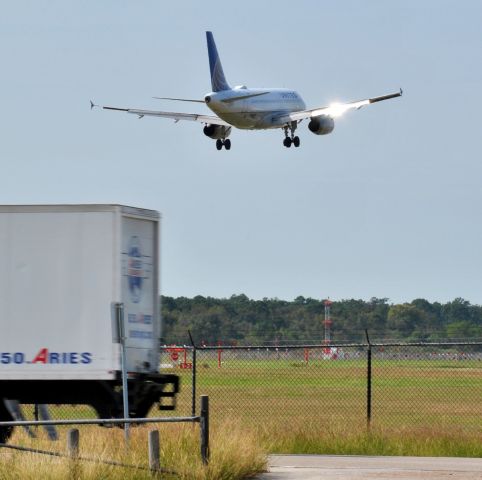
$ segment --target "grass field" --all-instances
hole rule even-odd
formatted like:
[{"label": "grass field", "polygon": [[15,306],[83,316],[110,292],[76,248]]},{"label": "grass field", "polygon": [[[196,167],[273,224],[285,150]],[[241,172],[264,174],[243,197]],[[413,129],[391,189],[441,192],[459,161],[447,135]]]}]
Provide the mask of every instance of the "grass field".
[{"label": "grass field", "polygon": [[[237,418],[257,431],[261,442],[272,452],[295,453],[384,454],[466,456],[482,456],[482,362],[475,360],[464,361],[431,359],[384,360],[374,359],[372,366],[371,429],[367,430],[367,359],[341,360],[304,360],[302,351],[299,359],[270,358],[259,359],[223,354],[220,369],[216,352],[198,352],[197,393],[210,395],[211,415],[213,423],[229,418]],[[191,412],[191,371],[176,369],[182,377],[183,390],[180,395],[178,413]]]},{"label": "grass field", "polygon": [[[321,426],[337,426],[337,422],[348,423],[357,429],[367,424],[367,369],[365,360],[339,360],[335,361],[315,360],[308,362],[279,359],[257,360],[224,357],[220,369],[216,359],[203,358],[198,359],[197,393],[210,395],[213,421],[234,415],[248,422],[279,425],[280,421],[285,423],[294,419],[317,423]],[[379,428],[395,427],[414,428],[453,427],[476,431],[482,431],[482,361],[469,361],[459,362],[439,360],[376,360],[372,366],[372,426]],[[182,379],[183,390],[179,399],[179,412],[189,412],[191,407],[190,389],[191,375],[190,371],[178,369]]]}]

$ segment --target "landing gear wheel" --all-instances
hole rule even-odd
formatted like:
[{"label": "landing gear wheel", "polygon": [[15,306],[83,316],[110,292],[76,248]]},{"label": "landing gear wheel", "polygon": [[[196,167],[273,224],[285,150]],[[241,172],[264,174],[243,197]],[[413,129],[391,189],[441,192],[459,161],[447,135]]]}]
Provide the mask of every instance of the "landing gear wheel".
[{"label": "landing gear wheel", "polygon": [[221,150],[223,146],[223,143],[221,139],[217,139],[216,142],[216,146],[217,150]]},{"label": "landing gear wheel", "polygon": [[231,146],[231,141],[228,139],[227,138],[224,142],[224,146],[226,150],[230,150]]},{"label": "landing gear wheel", "polygon": [[289,148],[293,143],[295,147],[299,147],[300,143],[300,140],[298,136],[294,136],[294,133],[297,128],[298,123],[297,121],[293,121],[288,124],[287,124],[282,127],[284,131],[285,137],[283,141],[283,145],[288,148]]}]

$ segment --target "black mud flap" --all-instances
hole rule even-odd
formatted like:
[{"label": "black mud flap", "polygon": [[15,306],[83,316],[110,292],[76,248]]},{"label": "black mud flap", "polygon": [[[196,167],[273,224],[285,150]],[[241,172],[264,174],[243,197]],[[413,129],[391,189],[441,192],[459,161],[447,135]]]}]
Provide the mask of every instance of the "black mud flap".
[{"label": "black mud flap", "polygon": [[[176,397],[179,392],[179,377],[176,375],[164,375],[164,387],[162,392],[160,395],[158,407],[160,411],[167,410],[175,410],[176,406]],[[164,403],[164,399],[169,399],[166,404]]]},{"label": "black mud flap", "polygon": [[[131,410],[137,410],[137,416],[142,416],[147,413],[154,403],[158,403],[159,410],[175,410],[176,406],[176,397],[180,388],[179,376],[172,374],[168,374],[152,373],[143,375],[136,384],[135,388],[130,388],[129,393],[133,397],[130,403]],[[136,406],[136,399],[138,403]]]}]

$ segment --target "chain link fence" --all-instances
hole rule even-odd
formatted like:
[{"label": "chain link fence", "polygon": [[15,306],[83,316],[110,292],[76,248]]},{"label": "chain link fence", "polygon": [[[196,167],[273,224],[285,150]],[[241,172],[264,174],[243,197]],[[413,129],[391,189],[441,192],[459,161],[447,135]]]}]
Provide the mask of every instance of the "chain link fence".
[{"label": "chain link fence", "polygon": [[194,406],[192,388],[199,394],[210,395],[213,421],[236,418],[259,425],[279,425],[293,420],[325,426],[343,425],[362,429],[367,423],[381,427],[412,427],[472,429],[482,431],[482,343],[436,344],[415,344],[373,344],[284,346],[236,347],[217,346],[196,348],[195,354],[191,347],[177,347],[177,354],[171,346],[164,349],[161,362],[164,369],[176,371],[181,377],[182,388],[178,400],[177,414],[189,414]]}]

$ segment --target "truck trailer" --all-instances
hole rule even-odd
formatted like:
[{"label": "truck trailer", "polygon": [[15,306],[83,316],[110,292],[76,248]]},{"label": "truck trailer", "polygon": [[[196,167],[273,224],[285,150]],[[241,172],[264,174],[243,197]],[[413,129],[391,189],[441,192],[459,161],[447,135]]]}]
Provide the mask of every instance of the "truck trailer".
[{"label": "truck trailer", "polygon": [[[85,404],[93,407],[99,418],[123,418],[120,335],[117,315],[122,304],[125,354],[128,380],[129,417],[143,418],[156,402],[161,410],[173,410],[180,380],[176,375],[159,373],[159,353],[161,330],[159,295],[159,242],[160,214],[156,211],[119,205],[0,205],[0,422],[13,420],[3,400],[14,400],[21,404]],[[0,427],[0,442],[8,441],[12,427]]]}]

